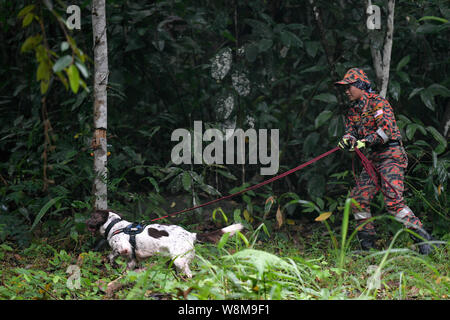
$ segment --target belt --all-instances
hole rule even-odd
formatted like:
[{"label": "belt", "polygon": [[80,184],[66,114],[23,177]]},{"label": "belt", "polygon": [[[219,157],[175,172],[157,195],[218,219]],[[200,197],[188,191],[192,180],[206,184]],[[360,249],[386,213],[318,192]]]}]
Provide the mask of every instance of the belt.
[{"label": "belt", "polygon": [[370,149],[374,150],[378,150],[377,151],[385,149],[389,147],[402,146],[402,142],[397,140],[393,140],[381,145],[378,145],[374,146]]},{"label": "belt", "polygon": [[398,146],[402,145],[401,141],[393,140],[395,141],[388,141],[390,142],[386,143],[386,146],[392,147],[393,146]]}]

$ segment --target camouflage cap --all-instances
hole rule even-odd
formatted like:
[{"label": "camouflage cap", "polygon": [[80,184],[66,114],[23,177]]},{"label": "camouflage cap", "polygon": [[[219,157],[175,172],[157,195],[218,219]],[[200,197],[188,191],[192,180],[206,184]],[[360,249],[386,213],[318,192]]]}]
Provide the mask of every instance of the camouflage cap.
[{"label": "camouflage cap", "polygon": [[336,84],[350,84],[358,81],[359,80],[370,85],[370,82],[366,74],[362,69],[356,68],[352,68],[347,71],[347,72],[342,80],[335,83]]}]

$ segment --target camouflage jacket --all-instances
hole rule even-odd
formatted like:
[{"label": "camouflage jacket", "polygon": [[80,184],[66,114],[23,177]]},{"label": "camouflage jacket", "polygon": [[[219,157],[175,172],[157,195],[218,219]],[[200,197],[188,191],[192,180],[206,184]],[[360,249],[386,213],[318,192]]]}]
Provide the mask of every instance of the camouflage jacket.
[{"label": "camouflage jacket", "polygon": [[351,136],[359,140],[364,139],[366,140],[369,146],[381,145],[389,141],[401,141],[402,137],[396,122],[392,107],[387,100],[374,93],[368,93],[364,92],[363,97],[358,101],[352,104],[345,118],[345,137],[347,138]]}]

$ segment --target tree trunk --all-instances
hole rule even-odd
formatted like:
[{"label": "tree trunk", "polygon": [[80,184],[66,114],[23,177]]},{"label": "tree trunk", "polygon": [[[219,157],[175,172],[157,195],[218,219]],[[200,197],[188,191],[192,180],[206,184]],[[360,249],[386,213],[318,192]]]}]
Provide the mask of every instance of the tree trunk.
[{"label": "tree trunk", "polygon": [[[380,96],[386,97],[388,87],[391,55],[393,39],[394,25],[394,16],[395,0],[387,0],[388,9],[388,13],[386,29],[386,33],[384,43],[382,47],[383,52],[377,48],[371,33],[378,32],[382,31],[369,31],[371,51],[374,67],[376,73],[377,79],[377,84],[380,90]],[[368,0],[366,3],[366,8],[372,5],[372,1]]]},{"label": "tree trunk", "polygon": [[108,53],[107,46],[106,23],[105,0],[93,0],[92,5],[92,20],[94,48],[94,126],[95,130],[93,139],[94,159],[94,171],[96,174],[93,187],[93,193],[95,197],[95,209],[107,209],[107,142],[106,138],[107,124],[107,87],[109,71],[108,68]]}]

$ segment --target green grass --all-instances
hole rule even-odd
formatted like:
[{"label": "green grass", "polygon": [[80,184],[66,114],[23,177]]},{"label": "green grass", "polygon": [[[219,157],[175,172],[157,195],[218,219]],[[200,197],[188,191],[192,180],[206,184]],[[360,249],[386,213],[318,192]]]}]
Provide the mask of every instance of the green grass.
[{"label": "green grass", "polygon": [[[356,242],[349,237],[341,237],[341,247],[335,248],[330,236],[323,236],[323,228],[319,228],[307,238],[295,242],[277,233],[267,236],[265,227],[261,226],[256,230],[226,238],[217,245],[207,245],[201,244],[196,246],[197,257],[191,266],[195,277],[186,281],[176,275],[167,257],[161,256],[153,257],[143,264],[148,269],[143,272],[125,272],[125,261],[119,259],[119,269],[114,269],[103,261],[108,252],[66,252],[46,243],[34,243],[27,249],[20,251],[6,243],[0,245],[0,299],[219,299],[272,299],[279,300],[312,299],[447,299],[450,286],[449,241],[430,256],[422,257],[402,242],[405,231],[401,230],[397,233],[384,251],[375,251],[365,254],[355,254]],[[80,274],[79,288],[68,289],[67,280],[72,276],[66,272],[71,264],[79,266]],[[119,281],[122,287],[111,296],[106,295],[106,284],[123,276]]]}]

